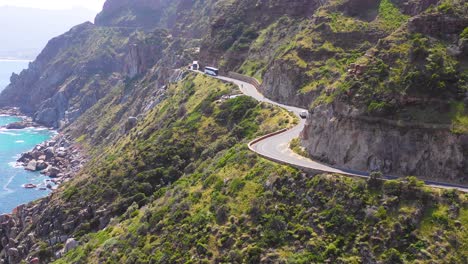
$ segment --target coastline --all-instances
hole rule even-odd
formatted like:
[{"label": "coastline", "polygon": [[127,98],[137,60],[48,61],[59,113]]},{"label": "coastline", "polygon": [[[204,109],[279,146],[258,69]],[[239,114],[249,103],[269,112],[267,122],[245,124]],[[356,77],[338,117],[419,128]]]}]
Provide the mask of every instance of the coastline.
[{"label": "coastline", "polygon": [[[28,171],[37,172],[48,177],[48,182],[54,183],[45,187],[51,191],[47,197],[53,194],[61,184],[70,180],[83,168],[87,160],[80,147],[72,143],[72,139],[68,136],[63,134],[51,128],[46,127],[34,122],[31,117],[21,112],[20,108],[14,107],[0,109],[0,116],[20,117],[21,121],[2,126],[0,128],[10,130],[21,130],[30,128],[41,129],[45,129],[56,132],[50,139],[36,145],[28,151],[19,154],[19,158],[16,161],[16,165]],[[33,200],[27,203],[18,203],[13,211],[17,210],[16,208],[25,207],[32,203],[34,203],[38,200]],[[33,186],[26,182],[23,187],[29,186],[33,189],[42,190],[45,186]],[[11,215],[12,214],[4,213],[3,214]]]},{"label": "coastline", "polygon": [[25,114],[17,107],[6,107],[4,108],[0,108],[0,116],[7,116],[16,117],[21,119],[21,121],[15,122],[4,126],[0,126],[0,128],[13,129],[23,129],[32,127],[33,128],[45,128],[50,130],[54,130],[53,129],[45,127],[35,122],[34,122],[32,118]]},{"label": "coastline", "polygon": [[35,146],[31,151],[21,154],[21,155],[17,162],[26,170],[37,172],[49,177],[50,181],[57,185],[54,188],[47,187],[53,191],[61,184],[68,181],[74,177],[78,171],[82,169],[87,160],[82,154],[79,147],[71,142],[70,138],[60,133],[49,140]]}]

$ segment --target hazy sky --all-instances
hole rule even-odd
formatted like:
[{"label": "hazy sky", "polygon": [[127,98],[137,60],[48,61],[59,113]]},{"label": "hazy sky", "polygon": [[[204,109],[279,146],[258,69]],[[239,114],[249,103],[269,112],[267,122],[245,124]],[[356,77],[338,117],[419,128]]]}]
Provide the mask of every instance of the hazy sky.
[{"label": "hazy sky", "polygon": [[69,9],[73,7],[84,7],[92,10],[97,12],[101,11],[103,5],[106,0],[0,0],[0,6],[16,6],[37,8],[46,9]]}]

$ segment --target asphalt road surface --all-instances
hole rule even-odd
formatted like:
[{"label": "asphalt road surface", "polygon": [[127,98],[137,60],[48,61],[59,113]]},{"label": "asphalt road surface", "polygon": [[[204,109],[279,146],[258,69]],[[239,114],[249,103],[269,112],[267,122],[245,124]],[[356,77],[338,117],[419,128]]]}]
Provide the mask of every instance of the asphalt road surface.
[{"label": "asphalt road surface", "polygon": [[[299,116],[300,113],[307,110],[278,103],[266,98],[251,84],[238,80],[222,76],[218,76],[217,78],[238,85],[242,93],[259,101],[268,103],[282,107],[296,114],[301,119],[298,125],[282,133],[260,140],[260,141],[249,144],[250,149],[263,157],[285,164],[300,168],[306,168],[319,171],[342,174],[357,177],[368,178],[370,173],[351,170],[337,168],[317,162],[299,155],[292,151],[289,147],[290,142],[294,139],[299,137],[300,133],[303,131],[306,121]],[[463,186],[429,181],[425,181],[426,184],[433,187],[448,189],[457,189],[464,192],[468,192],[468,186]],[[385,179],[395,179],[398,177],[392,176],[384,176]]]}]

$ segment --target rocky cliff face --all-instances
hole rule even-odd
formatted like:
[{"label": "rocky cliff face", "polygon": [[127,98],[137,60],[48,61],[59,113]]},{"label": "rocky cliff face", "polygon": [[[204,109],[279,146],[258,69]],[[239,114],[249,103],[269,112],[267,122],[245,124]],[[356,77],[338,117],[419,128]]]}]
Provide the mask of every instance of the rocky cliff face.
[{"label": "rocky cliff face", "polygon": [[[254,1],[243,0],[231,2],[220,1],[215,5],[211,14],[209,33],[202,41],[200,57],[202,61],[210,64],[223,66],[224,71],[235,70],[241,65],[248,56],[250,46],[260,34],[260,32],[276,22],[282,18],[290,18],[299,20],[304,19],[310,19],[318,8],[322,5],[322,1],[315,1],[298,0],[285,2],[276,0]],[[273,45],[276,43],[264,43],[267,45]],[[271,48],[269,52],[275,52]],[[262,59],[268,59],[267,56]],[[288,41],[285,37],[284,41]]]},{"label": "rocky cliff face", "polygon": [[136,1],[124,0],[111,0],[105,2],[103,10],[95,19],[95,24],[103,26],[114,26],[127,27],[154,28],[161,20],[162,13],[164,9],[171,1],[163,0],[140,0]]},{"label": "rocky cliff face", "polygon": [[[191,40],[196,35],[199,39],[205,22],[196,20],[203,12],[199,9],[205,5],[184,1],[130,1],[115,1],[106,1],[104,10],[96,17],[96,24],[88,23],[77,26],[65,34],[50,41],[47,46],[30,67],[19,75],[12,76],[10,85],[0,94],[0,107],[11,106],[20,106],[24,112],[34,117],[35,121],[51,127],[63,127],[73,122],[95,104],[114,87],[121,82],[142,75],[157,63],[164,61],[166,68],[178,68],[191,60],[198,51],[197,39]],[[168,53],[163,55],[163,51],[169,47]],[[178,53],[169,53],[170,49]]]},{"label": "rocky cliff face", "polygon": [[452,134],[446,125],[401,122],[380,118],[366,118],[355,114],[350,107],[339,103],[329,106],[317,107],[312,111],[303,135],[302,141],[313,158],[343,169],[366,171],[380,171],[388,175],[413,175],[423,179],[454,183],[468,185],[468,164],[467,160],[468,148],[468,136]]}]

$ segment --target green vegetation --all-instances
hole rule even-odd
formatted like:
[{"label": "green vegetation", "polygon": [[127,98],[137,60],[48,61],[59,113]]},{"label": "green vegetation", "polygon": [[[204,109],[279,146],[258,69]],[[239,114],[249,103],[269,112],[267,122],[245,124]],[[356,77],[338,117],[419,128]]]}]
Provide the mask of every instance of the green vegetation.
[{"label": "green vegetation", "polygon": [[461,102],[452,104],[452,110],[453,108],[452,115],[452,126],[453,124],[452,130],[454,133],[463,134],[468,134],[468,111],[466,108],[464,103]]},{"label": "green vegetation", "polygon": [[[141,206],[147,203],[152,193],[163,186],[172,183],[183,175],[187,170],[198,166],[197,157],[210,158],[222,150],[231,146],[241,139],[251,139],[263,133],[272,132],[279,128],[278,125],[286,126],[293,123],[294,118],[279,110],[258,103],[249,97],[243,96],[218,103],[221,96],[230,93],[234,87],[199,76],[190,76],[179,85],[171,85],[169,89],[170,97],[159,105],[142,121],[137,129],[132,130],[128,136],[120,140],[118,145],[107,147],[102,150],[94,149],[95,153],[100,153],[99,158],[91,162],[101,166],[93,166],[69,186],[82,186],[71,193],[65,190],[63,198],[67,200],[74,197],[81,197],[90,202],[102,204],[112,201],[110,207],[116,214],[121,214],[134,202]],[[115,111],[98,106],[89,113],[95,114],[94,110],[106,112],[100,121],[111,125]],[[122,108],[122,105],[114,104],[110,108]],[[109,97],[116,97],[119,93],[109,95]],[[101,134],[99,127],[95,132]],[[154,127],[166,127],[158,130]],[[103,128],[109,128],[109,125],[104,125]],[[79,138],[85,142],[87,138]],[[86,116],[82,119],[87,120]]]},{"label": "green vegetation", "polygon": [[[293,263],[312,262],[338,262],[346,260],[363,261],[366,257],[388,263],[403,263],[426,259],[457,262],[467,256],[463,246],[466,240],[462,231],[468,222],[461,222],[466,215],[466,198],[453,192],[437,192],[426,190],[417,180],[389,181],[381,187],[372,187],[363,181],[334,175],[321,175],[313,177],[304,177],[297,171],[262,160],[249,152],[244,145],[236,145],[228,151],[202,164],[202,170],[198,169],[175,182],[147,206],[140,209],[129,209],[119,220],[105,230],[82,237],[84,244],[55,263],[93,263],[105,260],[109,262],[130,263],[162,262],[183,263],[195,259],[202,262],[238,263],[258,263],[260,259]],[[223,160],[222,168],[217,165]],[[366,249],[366,255],[361,254]]]},{"label": "green vegetation", "polygon": [[[431,21],[421,23],[409,22],[408,10],[403,3],[388,0],[384,0],[374,5],[357,6],[351,1],[330,1],[316,11],[316,20],[299,19],[286,15],[264,25],[257,25],[257,36],[250,46],[247,58],[240,63],[239,69],[243,73],[261,80],[269,72],[269,79],[281,77],[287,87],[273,90],[293,89],[302,102],[310,98],[312,108],[322,104],[330,104],[337,100],[347,102],[368,115],[407,122],[440,124],[450,128],[456,133],[465,133],[464,123],[466,118],[465,111],[454,111],[451,105],[461,103],[464,95],[468,89],[468,77],[461,55],[456,55],[448,48],[444,33],[428,36],[422,27],[427,23],[436,23]],[[463,1],[449,0],[441,2],[438,6],[420,11],[429,17],[450,13],[455,19],[463,21]],[[458,33],[461,39],[467,36],[466,28]],[[357,75],[352,68],[353,64],[362,68]],[[231,65],[236,61],[225,56],[228,62],[224,65]]]},{"label": "green vegetation", "polygon": [[[200,75],[189,74],[181,81],[168,86],[166,99],[152,110],[132,129],[111,145],[98,145],[99,152],[80,176],[62,187],[63,191],[54,196],[54,201],[70,215],[80,215],[83,203],[105,210],[109,222],[105,230],[100,230],[101,214],[82,218],[72,235],[80,241],[80,246],[55,263],[159,263],[163,262],[182,263],[193,261],[227,263],[257,263],[261,261],[300,263],[335,262],[362,262],[367,258],[389,263],[430,259],[435,261],[448,259],[455,263],[465,258],[468,252],[456,249],[466,247],[467,199],[456,193],[428,190],[414,178],[382,183],[379,176],[368,182],[336,175],[307,175],[297,170],[262,159],[248,150],[246,143],[256,137],[291,125],[297,120],[286,111],[264,104],[260,104],[245,96],[220,101],[222,95],[236,93],[235,87]],[[43,242],[37,254],[42,260],[51,259],[57,249]],[[121,93],[111,93],[103,101],[102,107],[119,97]],[[80,136],[80,142],[90,144],[93,140],[93,133],[86,137]],[[104,108],[103,121],[115,114]]]},{"label": "green vegetation", "polygon": [[262,82],[262,77],[265,71],[266,71],[266,67],[265,62],[259,61],[261,60],[256,61],[252,60],[246,60],[242,66],[241,65],[240,71],[242,74],[253,77]]},{"label": "green vegetation", "polygon": [[[355,61],[364,67],[362,75],[343,78],[329,85],[334,88],[329,94],[323,95],[316,100],[315,104],[332,102],[337,98],[348,101],[355,105],[365,105],[368,113],[388,117],[410,121],[452,125],[452,131],[458,133],[466,133],[466,111],[462,108],[463,102],[446,100],[446,102],[437,98],[458,98],[467,90],[466,75],[462,70],[459,60],[448,54],[443,42],[425,37],[421,34],[398,33],[380,42],[379,56],[360,59]],[[433,103],[414,105],[404,102],[414,100],[428,101]],[[450,110],[440,111],[441,108]]]},{"label": "green vegetation", "polygon": [[[96,219],[83,222],[74,235],[80,240],[80,246],[55,263],[184,263],[192,261],[226,263],[257,263],[261,260],[276,262],[301,263],[342,262],[365,262],[365,258],[391,263],[430,259],[435,261],[448,259],[455,263],[467,256],[462,249],[467,242],[463,231],[466,227],[468,211],[466,197],[453,192],[430,190],[415,178],[383,182],[377,174],[368,181],[335,175],[306,175],[297,170],[262,159],[248,150],[246,143],[254,137],[293,124],[295,119],[286,112],[254,101],[244,96],[224,101],[217,100],[224,94],[233,92],[233,87],[202,76],[189,74],[182,82],[169,86],[170,96],[150,113],[131,131],[94,161],[87,171],[93,178],[83,175],[66,187],[61,198],[69,204],[82,203],[84,199],[91,203],[109,204],[110,214],[115,216],[106,229],[98,231],[94,228]],[[47,257],[50,250],[45,246],[41,252]]]},{"label": "green vegetation", "polygon": [[301,146],[301,143],[299,138],[295,138],[297,139],[293,139],[290,143],[290,149],[294,151],[297,154],[307,158],[310,158],[310,156],[304,147]]},{"label": "green vegetation", "polygon": [[343,32],[364,31],[368,29],[369,29],[369,23],[364,22],[360,20],[345,16],[340,13],[331,13],[329,16],[331,20],[329,24],[331,28],[334,32]]},{"label": "green vegetation", "polygon": [[[78,97],[69,99],[70,110],[87,111],[65,129],[88,153],[91,160],[77,177],[61,186],[49,199],[46,213],[40,215],[36,224],[21,232],[20,236],[36,233],[37,242],[30,255],[40,257],[42,262],[71,263],[386,263],[463,263],[467,258],[468,196],[451,191],[429,189],[414,177],[383,182],[381,173],[374,172],[368,181],[332,174],[314,175],[268,161],[249,151],[246,144],[254,138],[296,124],[298,119],[286,111],[244,96],[228,99],[226,95],[239,94],[236,86],[203,76],[181,71],[168,78],[171,69],[198,57],[219,63],[223,71],[234,70],[272,83],[271,92],[301,104],[336,104],[335,110],[401,121],[429,123],[451,128],[453,133],[468,134],[468,111],[464,101],[468,86],[466,66],[461,48],[447,48],[457,37],[468,38],[467,29],[438,35],[426,33],[431,21],[415,22],[402,13],[419,12],[417,19],[464,18],[459,0],[447,0],[435,7],[424,10],[422,1],[407,2],[384,0],[361,5],[349,0],[329,0],[318,7],[316,1],[304,1],[298,8],[287,1],[190,1],[190,9],[187,1],[160,1],[166,12],[159,14],[137,8],[112,10],[120,16],[104,12],[98,20],[118,27],[93,26],[84,30],[83,37],[68,49],[60,49],[50,64],[59,67],[64,64],[85,75],[73,74],[63,84],[76,83],[76,92],[66,85],[58,87],[68,94],[79,93]],[[76,238],[81,245],[56,261],[54,257],[64,244],[49,245],[49,239],[57,233]],[[125,77],[133,59],[148,68],[140,75]],[[299,155],[308,156],[296,138],[290,146]],[[128,51],[133,42],[144,57],[135,59]],[[103,70],[96,72],[95,63],[104,63]],[[171,30],[148,30],[166,26],[171,24]],[[144,24],[145,31],[130,28]],[[204,39],[184,39],[201,35]],[[129,126],[130,117],[138,122]]]},{"label": "green vegetation", "polygon": [[379,11],[379,15],[378,20],[381,27],[386,30],[391,31],[392,31],[398,28],[409,19],[409,17],[405,15],[402,14],[400,10],[396,7],[394,5],[390,0],[384,0],[380,1]]},{"label": "green vegetation", "polygon": [[463,39],[468,39],[468,27],[466,27],[460,35],[460,38]]},{"label": "green vegetation", "polygon": [[366,20],[359,17],[359,15],[366,16],[366,13],[373,13],[374,11],[372,5],[368,6],[366,10],[363,6],[361,11],[362,13],[355,16],[348,16],[340,12],[336,12],[332,7],[331,12],[324,8],[319,14],[322,16],[327,17],[330,21],[328,24],[334,33],[352,32],[369,32],[381,30],[390,33],[402,26],[409,18],[409,16],[405,15],[389,0],[382,0],[375,11],[377,13],[377,17],[372,20]]}]

